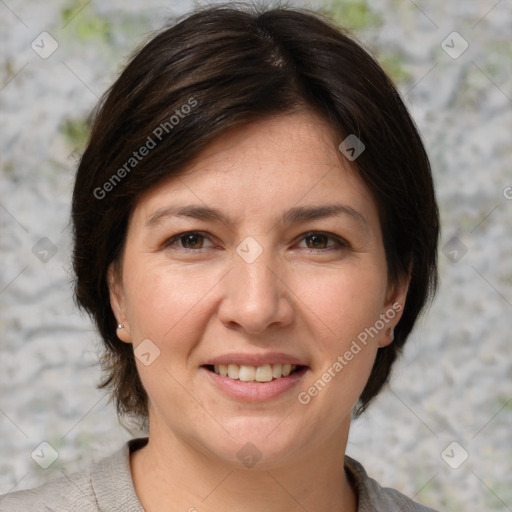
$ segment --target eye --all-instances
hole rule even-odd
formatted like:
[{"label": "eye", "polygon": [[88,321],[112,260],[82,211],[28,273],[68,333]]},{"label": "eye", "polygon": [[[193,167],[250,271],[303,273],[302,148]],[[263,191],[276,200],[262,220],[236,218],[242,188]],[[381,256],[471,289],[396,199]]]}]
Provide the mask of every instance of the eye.
[{"label": "eye", "polygon": [[177,234],[165,242],[165,247],[170,248],[175,247],[178,243],[179,249],[190,250],[197,250],[202,249],[208,247],[204,247],[204,242],[207,238],[203,233],[195,231]]},{"label": "eye", "polygon": [[[309,232],[301,236],[300,242],[306,242],[306,249],[317,250],[324,252],[349,248],[351,246],[345,240],[333,234],[321,232]],[[190,251],[196,251],[213,247],[213,243],[209,246],[205,246],[205,240],[211,240],[205,233],[197,231],[191,231],[178,234],[167,240],[164,244],[166,248],[175,248],[179,250]],[[333,242],[329,246],[329,241]]]},{"label": "eye", "polygon": [[[319,250],[323,251],[332,250],[337,250],[346,248],[350,247],[348,243],[344,240],[337,236],[329,233],[317,232],[309,232],[302,236],[301,241],[305,241],[308,249]],[[329,240],[334,241],[334,244],[329,246],[327,245]]]}]

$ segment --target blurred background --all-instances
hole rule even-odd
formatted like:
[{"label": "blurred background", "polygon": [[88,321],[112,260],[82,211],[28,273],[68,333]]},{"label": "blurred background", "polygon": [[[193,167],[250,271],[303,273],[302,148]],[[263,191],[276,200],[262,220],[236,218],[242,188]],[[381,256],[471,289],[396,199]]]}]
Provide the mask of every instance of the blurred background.
[{"label": "blurred background", "polygon": [[[379,61],[396,82],[424,138],[432,163],[442,220],[442,238],[439,257],[441,280],[437,299],[417,327],[395,369],[390,386],[360,419],[353,423],[347,453],[362,462],[372,478],[434,508],[449,511],[512,510],[512,55],[512,2],[504,0],[417,1],[407,0],[288,1],[290,5],[321,9],[349,29]],[[99,380],[98,353],[99,340],[89,320],[79,314],[73,305],[69,213],[75,166],[86,141],[89,114],[103,92],[114,80],[129,56],[156,29],[206,2],[141,0],[125,1],[48,0],[44,2],[0,0],[0,258],[0,494],[35,486],[49,478],[80,469],[109,454],[134,435],[118,424],[112,404],[95,388]]]}]

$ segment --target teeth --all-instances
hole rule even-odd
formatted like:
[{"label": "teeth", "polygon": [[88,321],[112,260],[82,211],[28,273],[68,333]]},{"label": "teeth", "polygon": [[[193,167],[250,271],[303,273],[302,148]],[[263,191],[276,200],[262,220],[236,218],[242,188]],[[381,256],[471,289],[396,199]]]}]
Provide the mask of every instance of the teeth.
[{"label": "teeth", "polygon": [[261,366],[257,367],[255,374],[255,380],[259,382],[268,382],[272,380],[273,378],[273,373],[271,365],[263,365],[265,366]]},{"label": "teeth", "polygon": [[256,367],[249,365],[244,365],[230,364],[228,365],[220,364],[218,365],[214,365],[214,372],[222,376],[227,376],[232,379],[239,380],[245,382],[257,381],[258,382],[268,382],[274,379],[289,376],[291,372],[295,370],[298,366],[290,364],[276,364],[272,365],[268,364]]},{"label": "teeth", "polygon": [[282,376],[282,366],[281,364],[277,364],[272,366],[272,375],[274,378],[278,378]]},{"label": "teeth", "polygon": [[240,368],[239,365],[231,364],[229,364],[228,367],[228,374],[229,378],[234,379],[238,379],[239,377]]},{"label": "teeth", "polygon": [[239,380],[247,382],[252,381],[255,379],[256,371],[255,367],[251,366],[243,365],[240,366],[239,376]]}]

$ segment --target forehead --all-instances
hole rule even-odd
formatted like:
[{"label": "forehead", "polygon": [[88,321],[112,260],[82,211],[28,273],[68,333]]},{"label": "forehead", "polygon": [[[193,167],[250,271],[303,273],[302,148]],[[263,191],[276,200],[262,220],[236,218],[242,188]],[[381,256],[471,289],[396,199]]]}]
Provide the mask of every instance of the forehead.
[{"label": "forehead", "polygon": [[342,202],[348,207],[361,212],[370,222],[376,214],[376,206],[372,195],[366,185],[355,171],[339,154],[337,137],[327,123],[312,113],[272,116],[230,129],[216,138],[176,176],[165,179],[140,197],[133,214],[147,221],[155,211],[166,206],[194,204],[222,210],[239,221],[244,215],[259,218],[269,215],[275,216],[281,209],[289,209],[293,206]]}]

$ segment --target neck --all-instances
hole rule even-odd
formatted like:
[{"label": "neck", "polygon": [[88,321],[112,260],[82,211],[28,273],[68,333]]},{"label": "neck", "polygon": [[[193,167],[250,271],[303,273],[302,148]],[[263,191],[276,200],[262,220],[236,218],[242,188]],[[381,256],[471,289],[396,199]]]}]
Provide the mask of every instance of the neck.
[{"label": "neck", "polygon": [[154,431],[150,429],[149,442],[131,455],[131,468],[135,489],[141,503],[146,512],[165,510],[180,512],[218,512],[230,510],[281,512],[339,510],[346,512],[357,512],[357,498],[343,466],[348,427],[342,439],[303,452],[300,456],[280,465],[258,468],[258,464],[250,468],[241,469],[225,461],[219,460],[189,444],[163,432]]}]

